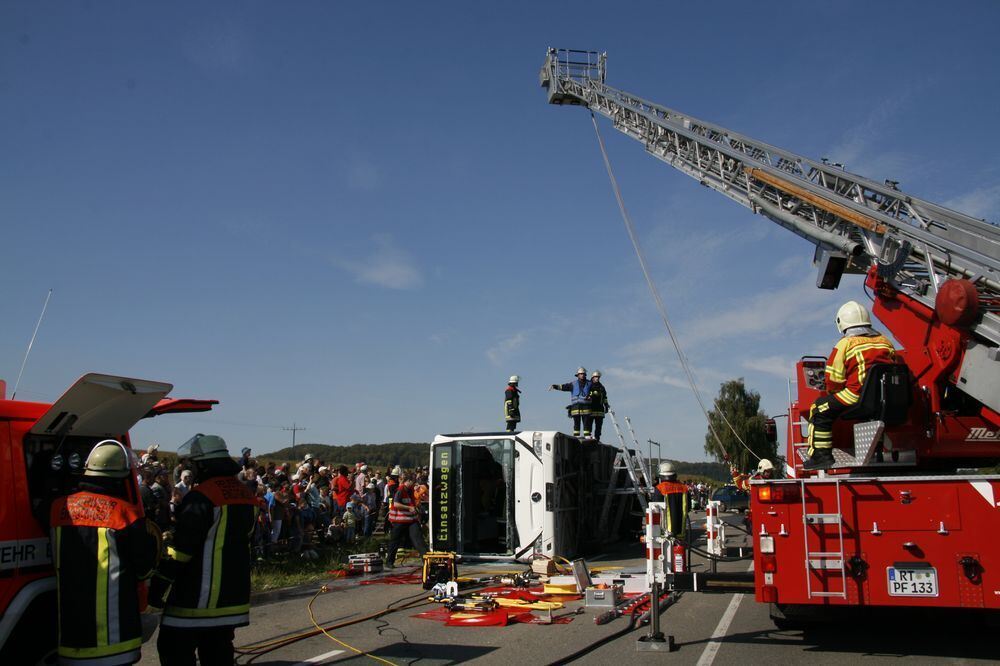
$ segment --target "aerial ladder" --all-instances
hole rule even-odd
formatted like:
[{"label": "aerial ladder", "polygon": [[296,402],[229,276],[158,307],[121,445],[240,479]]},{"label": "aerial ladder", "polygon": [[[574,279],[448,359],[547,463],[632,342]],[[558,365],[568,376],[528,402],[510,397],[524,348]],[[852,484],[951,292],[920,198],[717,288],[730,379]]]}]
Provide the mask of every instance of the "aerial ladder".
[{"label": "aerial ladder", "polygon": [[[549,48],[539,79],[551,104],[582,106],[612,121],[614,128],[642,143],[649,153],[701,183],[815,244],[818,288],[835,289],[844,273],[864,274],[875,299],[873,311],[907,350],[903,355],[914,380],[914,395],[904,463],[912,466],[964,459],[965,466],[1000,458],[1000,227],[907,194],[893,180],[878,183],[824,160],[817,162],[606,85],[606,53]],[[800,384],[819,388],[816,360],[799,368]]]},{"label": "aerial ladder", "polygon": [[[1000,549],[993,535],[1000,529],[1000,476],[970,473],[968,468],[994,466],[1000,461],[1000,227],[904,193],[892,179],[880,183],[849,172],[841,164],[812,160],[606,85],[607,55],[601,52],[549,49],[539,77],[550,104],[581,106],[612,121],[614,128],[643,144],[647,152],[701,183],[815,244],[818,288],[837,289],[844,274],[862,274],[874,301],[872,310],[904,348],[898,352],[906,367],[868,373],[856,416],[839,419],[834,429],[835,468],[817,473],[803,470],[804,428],[811,403],[824,392],[825,357],[803,357],[796,365],[796,393],[789,407],[786,465],[787,478],[751,482],[756,600],[772,604],[772,617],[784,624],[803,606],[907,606],[1000,609]],[[673,589],[705,589],[696,572],[673,576]]]}]

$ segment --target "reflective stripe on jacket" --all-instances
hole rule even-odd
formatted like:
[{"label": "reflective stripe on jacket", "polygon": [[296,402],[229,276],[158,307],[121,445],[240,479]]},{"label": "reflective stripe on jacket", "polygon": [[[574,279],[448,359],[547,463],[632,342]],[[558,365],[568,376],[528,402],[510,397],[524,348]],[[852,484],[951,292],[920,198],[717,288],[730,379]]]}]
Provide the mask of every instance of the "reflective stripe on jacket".
[{"label": "reflective stripe on jacket", "polygon": [[142,639],[137,584],[151,574],[156,554],[156,543],[146,529],[142,508],[119,498],[95,492],[81,491],[69,496],[56,499],[51,508],[52,544],[56,572],[59,607],[59,657],[80,664],[130,664],[139,659]]},{"label": "reflective stripe on jacket", "polygon": [[602,416],[607,412],[609,407],[606,390],[603,384],[592,384],[590,391],[590,398],[591,412],[596,416]]},{"label": "reflective stripe on jacket", "polygon": [[827,392],[833,395],[843,404],[854,405],[859,401],[862,387],[868,371],[873,365],[880,363],[896,363],[895,349],[890,341],[883,335],[876,333],[869,335],[845,336],[838,341],[832,350],[826,366],[826,376]]},{"label": "reflective stripe on jacket", "polygon": [[177,523],[173,546],[168,549],[168,554],[175,562],[176,575],[163,612],[162,625],[176,627],[246,626],[249,622],[250,569],[250,537],[255,525],[257,506],[256,499],[243,483],[231,476],[217,476],[201,482],[188,493],[177,508]]}]

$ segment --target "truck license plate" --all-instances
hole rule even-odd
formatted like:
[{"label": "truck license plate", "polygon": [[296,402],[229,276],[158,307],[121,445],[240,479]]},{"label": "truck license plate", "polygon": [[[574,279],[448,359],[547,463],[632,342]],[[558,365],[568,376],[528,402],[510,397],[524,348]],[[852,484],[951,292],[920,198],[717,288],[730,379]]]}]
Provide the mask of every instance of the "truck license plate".
[{"label": "truck license plate", "polygon": [[936,569],[932,567],[905,568],[897,567],[887,567],[888,595],[893,596],[932,597],[938,596],[938,586]]}]

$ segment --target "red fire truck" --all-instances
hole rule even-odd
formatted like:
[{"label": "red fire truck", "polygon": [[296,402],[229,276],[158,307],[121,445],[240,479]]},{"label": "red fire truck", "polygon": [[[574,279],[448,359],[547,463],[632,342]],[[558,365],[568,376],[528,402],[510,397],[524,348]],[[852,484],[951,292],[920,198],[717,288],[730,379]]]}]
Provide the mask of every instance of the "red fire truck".
[{"label": "red fire truck", "polygon": [[[168,399],[171,384],[100,374],[85,374],[53,404],[7,400],[5,383],[0,380],[0,664],[34,663],[55,649],[57,637],[55,582],[49,538],[48,512],[53,499],[73,491],[92,446],[102,439],[114,438],[130,446],[128,430],[141,419],[169,413],[208,411],[218,400]],[[139,508],[137,481],[132,477],[130,491]]]},{"label": "red fire truck", "polygon": [[818,162],[612,88],[605,83],[606,53],[549,49],[539,78],[550,103],[580,105],[613,121],[614,128],[643,143],[648,152],[687,175],[815,244],[818,288],[835,289],[844,274],[862,274],[873,302],[872,311],[902,345],[902,365],[877,367],[868,373],[859,404],[837,422],[834,434],[836,467],[819,473],[802,470],[810,405],[824,390],[825,357],[805,357],[796,365],[796,393],[789,410],[785,479],[751,483],[756,599],[773,604],[773,616],[779,624],[800,612],[827,606],[866,606],[1000,609],[1000,477],[973,473],[1000,462],[1000,227],[903,193],[895,181],[875,182],[824,159]]}]

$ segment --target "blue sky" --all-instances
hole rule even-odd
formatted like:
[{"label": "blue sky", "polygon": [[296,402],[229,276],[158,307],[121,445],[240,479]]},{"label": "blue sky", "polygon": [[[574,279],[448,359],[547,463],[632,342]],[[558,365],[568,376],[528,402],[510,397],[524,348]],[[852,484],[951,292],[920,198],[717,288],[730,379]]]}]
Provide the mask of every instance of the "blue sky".
[{"label": "blue sky", "polygon": [[[586,111],[548,106],[536,77],[548,46],[606,50],[610,85],[807,156],[827,157],[876,180],[897,179],[904,191],[995,222],[1000,218],[1000,92],[995,34],[1000,6],[992,2],[846,2],[831,6],[797,2],[729,3],[170,3],[7,2],[0,5],[0,213],[5,248],[0,286],[0,375],[12,386],[47,289],[55,290],[18,393],[24,399],[53,400],[81,374],[96,371],[173,382],[175,395],[221,399],[216,413],[158,418],[136,427],[136,443],[174,448],[196,431],[221,433],[233,446],[276,449],[290,440],[280,426],[304,425],[298,441],[336,443],[429,440],[437,432],[501,429],[502,392],[509,373],[522,375],[524,427],[565,430],[564,395],[544,391],[549,383],[568,381],[578,364],[604,371],[612,406],[674,458],[701,460],[705,426],[651,301],[618,214]],[[859,277],[847,277],[837,293],[815,290],[811,245],[677,173],[601,122],[609,153],[672,320],[707,397],[729,378],[744,377],[770,414],[784,413],[793,361],[803,354],[826,354],[837,336],[832,315],[842,300],[862,297]]]}]

